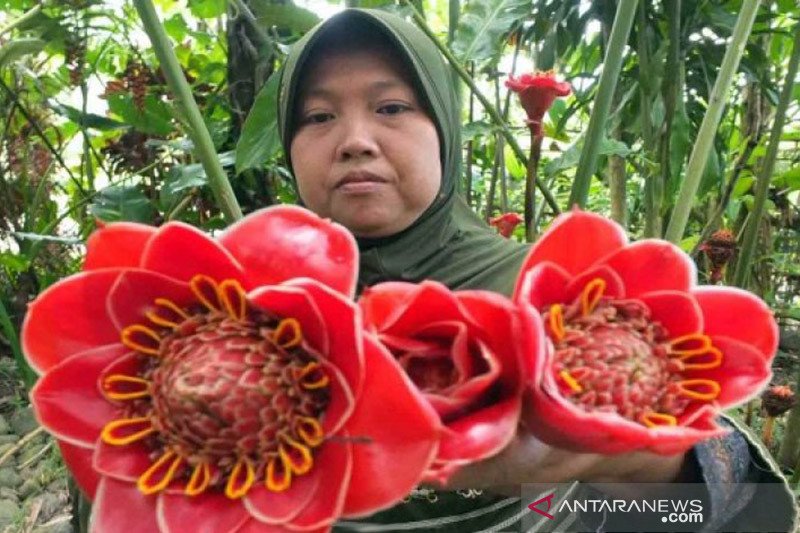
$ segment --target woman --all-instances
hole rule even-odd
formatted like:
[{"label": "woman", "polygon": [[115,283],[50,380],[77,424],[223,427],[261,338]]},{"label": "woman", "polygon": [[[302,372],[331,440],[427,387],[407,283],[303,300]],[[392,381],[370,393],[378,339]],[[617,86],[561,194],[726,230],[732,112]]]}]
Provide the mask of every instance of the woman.
[{"label": "woman", "polygon": [[[510,294],[527,247],[499,237],[478,219],[455,191],[461,169],[460,116],[448,71],[432,41],[416,28],[390,13],[366,10],[348,10],[329,19],[308,33],[293,49],[284,67],[279,96],[279,129],[301,200],[307,207],[348,227],[358,239],[360,250],[360,289],[387,280],[419,281],[432,278],[454,289],[479,288]],[[502,454],[461,471],[449,486],[487,489],[483,494],[441,491],[421,491],[409,501],[361,522],[341,523],[342,530],[476,531],[496,528],[513,529],[521,513],[518,499],[501,497],[503,484],[513,487],[505,493],[517,494],[521,483],[581,481],[653,482],[706,481],[712,502],[710,529],[719,529],[745,507],[740,516],[754,516],[760,504],[731,485],[724,489],[713,482],[781,481],[766,453],[738,431],[727,438],[702,444],[683,456],[665,457],[639,453],[611,456],[576,454],[548,447],[529,435],[520,435]],[[794,514],[791,495],[784,489],[781,498],[770,500],[771,513],[784,513],[787,530]]]}]

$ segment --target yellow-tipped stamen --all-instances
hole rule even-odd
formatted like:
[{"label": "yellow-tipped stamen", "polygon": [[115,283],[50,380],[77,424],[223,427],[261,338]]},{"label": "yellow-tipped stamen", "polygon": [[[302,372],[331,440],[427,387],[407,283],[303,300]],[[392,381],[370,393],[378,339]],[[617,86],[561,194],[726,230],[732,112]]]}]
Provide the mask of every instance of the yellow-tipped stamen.
[{"label": "yellow-tipped stamen", "polygon": [[[108,399],[115,400],[128,400],[141,398],[149,396],[151,391],[151,382],[145,379],[135,376],[131,376],[120,374],[113,374],[104,378],[103,383],[103,393]],[[116,386],[121,384],[126,386],[126,390],[117,390]]]},{"label": "yellow-tipped stamen", "polygon": [[548,317],[549,325],[555,341],[558,342],[564,338],[566,332],[565,332],[563,316],[563,309],[561,304],[554,304],[550,309]]},{"label": "yellow-tipped stamen", "polygon": [[185,488],[184,493],[188,496],[196,496],[202,494],[209,486],[211,479],[211,472],[209,464],[204,461],[195,466],[190,478]]},{"label": "yellow-tipped stamen", "polygon": [[211,278],[201,274],[197,274],[190,281],[190,287],[192,291],[201,303],[210,311],[220,311],[221,307],[219,303],[219,289],[216,282]]},{"label": "yellow-tipped stamen", "polygon": [[219,285],[218,294],[223,306],[230,316],[235,319],[241,320],[245,317],[247,308],[246,305],[246,294],[240,283],[234,279],[226,279]]},{"label": "yellow-tipped stamen", "polygon": [[249,491],[255,480],[255,471],[250,461],[245,458],[240,458],[230,473],[225,489],[226,496],[231,499],[237,499],[243,497]]},{"label": "yellow-tipped stamen", "polygon": [[[121,343],[127,347],[138,352],[150,355],[158,355],[161,341],[161,338],[156,331],[141,324],[134,324],[123,329],[121,333]],[[141,343],[145,339],[150,339],[155,343],[155,347]]]},{"label": "yellow-tipped stamen", "polygon": [[677,426],[677,419],[675,416],[663,413],[651,412],[641,415],[641,422],[649,428],[664,426]]},{"label": "yellow-tipped stamen", "polygon": [[292,474],[281,456],[277,456],[270,459],[267,465],[265,475],[265,485],[268,490],[275,492],[282,492],[289,488],[291,484]]},{"label": "yellow-tipped stamen", "polygon": [[603,296],[606,288],[606,283],[604,279],[600,278],[595,278],[586,285],[581,294],[581,308],[582,316],[586,316],[592,312]]},{"label": "yellow-tipped stamen", "polygon": [[298,417],[295,424],[295,430],[300,436],[306,444],[312,447],[316,447],[320,445],[324,438],[324,433],[321,425],[318,420],[308,417]]},{"label": "yellow-tipped stamen", "polygon": [[[684,364],[683,370],[706,370],[720,367],[723,359],[723,354],[719,349],[712,347],[707,352],[700,354],[696,354],[682,355],[677,358]],[[688,362],[689,360],[702,357],[704,355],[711,355],[711,360],[694,363]]]},{"label": "yellow-tipped stamen", "polygon": [[308,447],[284,435],[281,438],[281,443],[279,446],[279,454],[283,460],[285,465],[291,470],[293,474],[302,475],[308,472],[313,467],[313,457]]},{"label": "yellow-tipped stamen", "polygon": [[[673,339],[669,341],[669,349],[671,355],[677,355],[682,358],[688,356],[702,354],[708,352],[713,346],[710,337],[701,333],[692,333]],[[687,346],[686,348],[681,348],[681,345],[694,342],[692,341],[701,343],[697,347],[691,348]]]},{"label": "yellow-tipped stamen", "polygon": [[[137,482],[137,488],[145,495],[149,495],[161,491],[167,487],[172,480],[177,470],[183,462],[183,458],[172,451],[167,451],[140,476]],[[169,463],[169,465],[164,472],[164,467]],[[154,484],[153,480],[157,480]]]},{"label": "yellow-tipped stamen", "polygon": [[[153,433],[155,430],[149,417],[137,417],[135,418],[117,419],[106,424],[101,433],[101,439],[106,443],[111,445],[120,446],[127,445],[142,439]],[[136,427],[140,428],[132,433],[126,434],[119,433]]]},{"label": "yellow-tipped stamen", "polygon": [[[322,388],[329,384],[329,377],[325,374],[318,362],[310,362],[300,370],[297,378],[303,388],[307,390],[312,390]],[[316,373],[320,374],[317,376],[313,375]]]},{"label": "yellow-tipped stamen", "polygon": [[302,333],[299,321],[293,318],[287,318],[280,321],[280,322],[272,335],[272,341],[279,346],[285,349],[296,347],[302,342]]},{"label": "yellow-tipped stamen", "polygon": [[567,385],[573,392],[578,393],[582,392],[583,388],[573,376],[567,370],[563,370],[559,372],[559,376],[563,382],[567,384]]},{"label": "yellow-tipped stamen", "polygon": [[[155,301],[156,309],[148,311],[145,314],[148,319],[156,325],[173,329],[177,328],[181,322],[189,318],[188,314],[182,309],[170,300],[165,298],[157,298]],[[177,315],[172,317],[166,317],[170,313]]]},{"label": "yellow-tipped stamen", "polygon": [[[678,382],[679,390],[679,395],[696,400],[709,401],[716,399],[719,395],[721,391],[721,387],[719,383],[713,380],[707,379],[691,379]],[[706,388],[707,392],[702,392],[693,389],[693,387]]]}]

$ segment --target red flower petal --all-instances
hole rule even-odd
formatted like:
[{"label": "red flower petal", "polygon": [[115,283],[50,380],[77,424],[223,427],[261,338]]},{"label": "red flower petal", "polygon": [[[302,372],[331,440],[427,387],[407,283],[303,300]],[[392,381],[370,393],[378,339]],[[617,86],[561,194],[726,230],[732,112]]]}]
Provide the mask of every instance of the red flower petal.
[{"label": "red flower petal", "polygon": [[112,344],[77,354],[54,367],[38,381],[31,392],[31,399],[40,423],[59,439],[78,446],[87,447],[93,446],[105,424],[117,417],[121,408],[105,399],[98,386],[98,379],[104,368],[127,353],[129,349],[119,344]]},{"label": "red flower petal", "polygon": [[355,406],[355,395],[342,372],[333,364],[322,358],[319,362],[329,378],[329,389],[330,397],[322,422],[322,429],[326,435],[337,434],[350,416]]},{"label": "red flower petal", "polygon": [[258,288],[247,295],[248,301],[255,306],[263,310],[272,312],[280,317],[296,319],[300,322],[303,336],[310,346],[320,354],[325,355],[329,352],[328,327],[320,311],[305,290],[284,285],[278,286],[269,286]]},{"label": "red flower petal", "polygon": [[[453,321],[463,321],[465,315],[453,293],[442,284],[434,281],[424,281],[419,284],[396,282],[382,283],[369,288],[361,298],[365,311],[365,321],[368,326],[373,325],[378,331],[390,333],[397,336],[412,335],[423,326],[434,322]],[[386,310],[390,302],[394,302],[394,311],[382,316],[381,311]],[[374,307],[370,302],[373,298],[379,299]]]},{"label": "red flower petal", "polygon": [[614,298],[619,298],[625,296],[625,287],[623,281],[615,271],[605,265],[596,265],[571,280],[564,291],[564,298],[560,303],[568,304],[578,298],[590,282],[596,279],[600,279],[604,280],[606,285],[602,295]]},{"label": "red flower petal", "polygon": [[[248,512],[260,522],[271,524],[283,524],[290,521],[299,515],[315,495],[322,475],[313,471],[308,474],[293,478],[290,487],[283,492],[275,492],[267,490],[262,484],[252,489],[244,498],[244,505]],[[324,453],[322,448],[318,453]]]},{"label": "red flower petal", "polygon": [[182,281],[188,281],[197,274],[204,274],[219,282],[229,278],[239,280],[246,289],[255,286],[244,277],[243,270],[234,257],[214,240],[201,231],[191,226],[178,222],[171,222],[161,228],[158,232],[148,243],[143,254],[141,266],[146,269],[155,271]]},{"label": "red flower petal", "polygon": [[[320,475],[321,479],[312,498],[297,517],[288,524],[289,529],[309,530],[331,525],[341,515],[347,491],[356,489],[350,485],[351,474],[353,465],[352,448],[356,446],[350,443],[336,440],[326,442],[315,451],[315,463],[314,470],[306,475]],[[345,434],[341,437],[346,440],[349,436]]]},{"label": "red flower petal", "polygon": [[676,291],[657,291],[642,295],[638,298],[650,309],[652,320],[659,322],[666,328],[671,339],[692,333],[698,333],[703,331],[703,317],[702,312],[696,300],[688,293]]},{"label": "red flower petal", "polygon": [[[283,526],[278,526],[266,524],[254,519],[252,519],[247,522],[239,529],[234,533],[287,533],[288,531],[292,531]],[[315,529],[303,529],[303,533],[327,533],[330,531],[330,527],[327,526]]]},{"label": "red flower petal", "polygon": [[[346,516],[360,516],[369,514],[395,503],[409,492],[420,481],[421,475],[435,457],[439,430],[439,418],[424,401],[388,352],[369,337],[364,337],[366,370],[364,389],[347,427],[348,434],[357,441],[353,444],[353,470],[344,510]],[[357,439],[368,438],[366,443],[360,445]]]},{"label": "red flower petal", "polygon": [[73,275],[44,290],[29,306],[22,329],[21,340],[23,350],[30,364],[41,373],[72,355],[104,345],[119,343],[119,332],[106,314],[105,298],[119,275],[119,270],[99,270]]},{"label": "red flower petal", "polygon": [[310,211],[294,206],[283,205],[263,209],[248,216],[233,225],[220,236],[219,241],[242,265],[251,286],[277,284],[292,278],[303,277],[313,278],[350,297],[354,296],[358,270],[358,250],[354,239],[348,230],[337,224],[318,217]]},{"label": "red flower petal", "polygon": [[100,477],[94,470],[92,466],[93,449],[78,447],[63,441],[57,440],[63,461],[67,466],[82,492],[90,501],[95,499],[97,488],[100,481]]},{"label": "red flower petal", "polygon": [[161,493],[158,498],[156,509],[159,531],[166,533],[186,533],[188,525],[191,524],[191,533],[234,533],[251,518],[240,501],[230,499],[220,492],[208,492],[197,496],[191,497],[181,494],[175,494]]},{"label": "red flower petal", "polygon": [[93,460],[93,468],[105,477],[110,477],[122,482],[130,483],[134,485],[139,478],[154,462],[149,458],[150,450],[141,442],[120,446],[107,444],[101,440],[97,440]]},{"label": "red flower petal", "polygon": [[703,312],[704,320],[704,332],[712,336],[721,335],[747,343],[763,353],[771,361],[778,347],[778,328],[771,311],[765,303],[751,293],[732,287],[719,287],[703,286],[691,291]]},{"label": "red flower petal", "polygon": [[607,254],[624,246],[627,242],[627,238],[621,227],[612,221],[593,213],[575,210],[557,217],[542,237],[532,247],[522,267],[522,272],[528,271],[536,265],[544,261],[555,263],[572,275],[581,273]]},{"label": "red flower petal", "polygon": [[118,222],[99,228],[92,233],[87,241],[87,251],[83,267],[83,271],[103,268],[118,267],[138,267],[146,244],[157,231],[154,227],[137,223],[125,222]]},{"label": "red flower petal", "polygon": [[515,302],[526,302],[538,310],[547,310],[552,304],[566,301],[566,289],[570,279],[569,274],[559,266],[548,262],[536,264],[530,271],[521,271],[520,275],[517,280],[513,298]]},{"label": "red flower petal", "polygon": [[155,505],[157,496],[143,496],[134,485],[107,478],[103,478],[99,486],[96,499],[93,506],[90,533],[120,533],[124,532],[137,533],[158,533],[159,529],[156,519]]},{"label": "red flower petal", "polygon": [[[444,429],[437,458],[437,462],[465,459],[469,462],[490,457],[501,451],[513,438],[516,432],[520,418],[521,396],[516,395],[462,417],[447,425]],[[437,477],[437,481],[446,483],[446,478]]]},{"label": "red flower petal", "polygon": [[771,360],[755,348],[741,341],[723,336],[715,335],[712,339],[713,345],[723,352],[722,366],[714,369],[686,371],[687,378],[699,378],[710,379],[720,383],[721,387],[720,395],[716,401],[723,409],[735,406],[757,395],[762,387],[768,384],[772,375],[770,364]]},{"label": "red flower petal", "polygon": [[687,291],[693,286],[696,275],[694,264],[689,257],[676,246],[666,241],[650,239],[637,242],[618,250],[601,261],[614,269],[623,281],[625,286],[625,297],[629,298],[636,297],[649,292],[664,290],[672,290]]},{"label": "red flower petal", "polygon": [[120,330],[130,325],[139,323],[152,327],[153,325],[145,315],[146,311],[155,309],[154,301],[158,298],[167,298],[181,308],[197,301],[188,284],[162,275],[155,272],[136,269],[122,272],[108,294],[108,314],[115,325]]}]

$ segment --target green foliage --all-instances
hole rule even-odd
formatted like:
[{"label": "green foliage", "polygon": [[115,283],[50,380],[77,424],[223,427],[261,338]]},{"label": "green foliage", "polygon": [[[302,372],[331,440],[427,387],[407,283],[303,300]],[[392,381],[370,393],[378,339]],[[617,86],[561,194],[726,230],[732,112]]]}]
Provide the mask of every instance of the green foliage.
[{"label": "green foliage", "polygon": [[275,72],[269,79],[259,93],[254,102],[253,107],[244,125],[236,150],[236,168],[237,174],[252,168],[259,168],[268,160],[275,156],[280,147],[280,139],[278,133],[276,101],[279,77],[279,73]]},{"label": "green foliage", "polygon": [[509,32],[530,10],[531,4],[530,0],[469,0],[463,4],[464,8],[459,18],[459,24],[452,46],[456,56],[462,61],[473,61],[479,64],[498,55],[498,44],[502,44]]}]

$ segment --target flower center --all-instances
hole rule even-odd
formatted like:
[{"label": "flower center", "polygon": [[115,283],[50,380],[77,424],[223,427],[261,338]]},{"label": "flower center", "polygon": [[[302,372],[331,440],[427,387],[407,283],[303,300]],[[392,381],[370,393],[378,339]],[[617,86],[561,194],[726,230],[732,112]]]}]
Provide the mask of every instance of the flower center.
[{"label": "flower center", "polygon": [[278,492],[288,489],[294,476],[306,474],[313,466],[314,449],[325,439],[320,421],[329,402],[329,379],[313,350],[304,341],[299,322],[292,318],[279,318],[249,306],[240,283],[229,279],[220,283],[199,274],[189,282],[197,302],[183,309],[167,299],[157,298],[152,310],[146,313],[149,324],[134,324],[121,331],[122,343],[138,353],[135,374],[111,373],[103,378],[103,390],[108,400],[121,403],[123,416],[107,424],[100,437],[110,445],[144,444],[153,462],[136,483],[142,493],[151,494],[169,487],[181,487],[186,495],[193,496],[209,490],[222,490],[230,498],[243,497],[256,482],[263,482],[267,489]]},{"label": "flower center", "polygon": [[587,284],[579,298],[570,305],[554,304],[543,316],[555,350],[553,370],[562,393],[571,402],[587,411],[610,412],[651,427],[663,425],[677,425],[679,418],[693,402],[711,402],[720,394],[720,385],[715,380],[691,377],[694,371],[720,367],[723,353],[713,346],[709,337],[700,333],[671,338],[662,324],[651,318],[650,310],[642,301],[634,299],[615,299],[604,296],[605,282],[598,278]]}]

